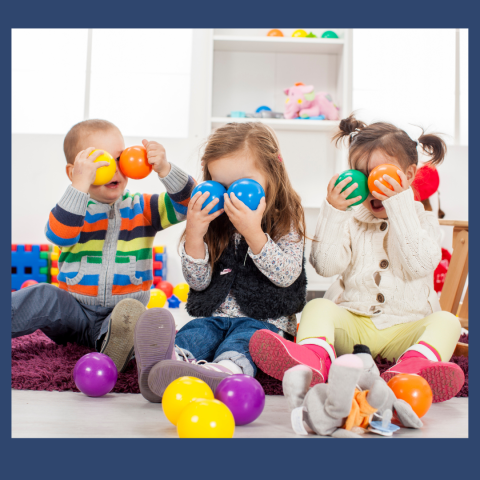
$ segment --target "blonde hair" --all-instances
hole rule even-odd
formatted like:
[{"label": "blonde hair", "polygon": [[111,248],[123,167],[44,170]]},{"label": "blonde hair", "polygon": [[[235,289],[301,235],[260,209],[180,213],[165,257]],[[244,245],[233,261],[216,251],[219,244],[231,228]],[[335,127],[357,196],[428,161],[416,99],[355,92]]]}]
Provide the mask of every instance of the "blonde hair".
[{"label": "blonde hair", "polygon": [[88,135],[97,131],[107,131],[113,129],[120,130],[114,124],[106,120],[98,119],[89,119],[75,124],[69,131],[65,137],[63,146],[67,164],[73,164],[78,153],[84,149],[83,142]]},{"label": "blonde hair", "polygon": [[[266,207],[262,221],[262,229],[275,241],[286,235],[293,229],[299,234],[301,240],[305,238],[306,230],[305,217],[300,197],[291,185],[280,151],[278,140],[273,130],[259,121],[246,123],[230,123],[214,131],[207,140],[203,157],[203,180],[211,180],[212,178],[208,167],[210,163],[221,158],[244,152],[252,156],[257,166],[266,177]],[[211,223],[204,239],[208,247],[211,266],[218,260],[227,246],[235,229],[226,214],[222,214]],[[182,241],[185,237],[185,231],[182,236]]]}]

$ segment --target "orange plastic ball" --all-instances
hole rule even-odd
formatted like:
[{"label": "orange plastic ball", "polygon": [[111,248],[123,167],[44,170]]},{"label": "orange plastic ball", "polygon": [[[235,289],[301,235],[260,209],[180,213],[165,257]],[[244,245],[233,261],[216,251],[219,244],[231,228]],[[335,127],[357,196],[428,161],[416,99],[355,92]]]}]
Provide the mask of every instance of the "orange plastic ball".
[{"label": "orange plastic ball", "polygon": [[148,162],[146,149],[142,146],[134,146],[125,149],[120,156],[119,166],[124,176],[134,179],[142,179],[148,176],[152,170],[152,166]]},{"label": "orange plastic ball", "polygon": [[368,186],[369,190],[373,193],[374,191],[382,195],[385,195],[381,190],[376,187],[374,182],[377,180],[392,191],[394,190],[392,186],[387,181],[383,179],[383,175],[388,175],[402,185],[401,179],[397,173],[397,170],[399,170],[399,167],[394,165],[388,164],[384,164],[378,166],[372,170],[368,178]]},{"label": "orange plastic ball", "polygon": [[276,37],[282,37],[284,36],[281,30],[277,29],[271,29],[267,34],[267,36]]},{"label": "orange plastic ball", "polygon": [[410,405],[419,418],[423,417],[428,411],[432,403],[433,396],[432,391],[427,381],[418,375],[410,374],[398,374],[391,378],[387,385],[391,388],[397,399],[402,399]]}]

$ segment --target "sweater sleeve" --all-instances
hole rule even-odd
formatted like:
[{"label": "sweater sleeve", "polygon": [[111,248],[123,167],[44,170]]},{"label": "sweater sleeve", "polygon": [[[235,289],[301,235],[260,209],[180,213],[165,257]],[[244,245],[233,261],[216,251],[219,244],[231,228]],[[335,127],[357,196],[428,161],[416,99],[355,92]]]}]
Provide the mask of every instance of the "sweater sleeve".
[{"label": "sweater sleeve", "polygon": [[254,255],[249,247],[248,254],[252,259],[259,270],[274,284],[281,287],[287,287],[293,284],[300,275],[302,271],[304,245],[297,232],[292,232],[279,239],[276,244],[267,234],[268,240],[259,254]]},{"label": "sweater sleeve", "polygon": [[419,203],[414,201],[413,190],[409,189],[384,201],[383,204],[386,210],[394,239],[393,244],[396,248],[403,265],[413,278],[421,278],[433,273],[441,259],[441,234],[438,220],[432,212],[427,212]]},{"label": "sweater sleeve", "polygon": [[45,228],[45,234],[48,240],[59,247],[67,247],[75,245],[79,241],[81,232],[83,227],[87,209],[89,195],[76,189],[70,185],[56,206],[51,210],[48,221]]},{"label": "sweater sleeve", "polygon": [[158,177],[166,189],[166,193],[156,194],[151,195],[147,194],[143,194],[144,204],[144,214],[156,231],[160,231],[185,220],[192,190],[195,188],[196,184],[195,180],[180,168],[171,163],[171,169],[168,175],[164,178]]},{"label": "sweater sleeve", "polygon": [[185,242],[181,242],[180,251],[182,270],[185,280],[191,288],[197,291],[205,290],[210,284],[212,274],[211,267],[209,263],[209,254],[207,245],[204,243],[206,254],[204,259],[195,259],[187,254],[185,251]]},{"label": "sweater sleeve", "polygon": [[319,275],[326,277],[342,274],[350,263],[352,257],[350,233],[348,224],[353,215],[353,210],[341,211],[330,205],[326,199],[320,209],[320,213],[317,222],[315,236],[312,245],[309,261]]}]

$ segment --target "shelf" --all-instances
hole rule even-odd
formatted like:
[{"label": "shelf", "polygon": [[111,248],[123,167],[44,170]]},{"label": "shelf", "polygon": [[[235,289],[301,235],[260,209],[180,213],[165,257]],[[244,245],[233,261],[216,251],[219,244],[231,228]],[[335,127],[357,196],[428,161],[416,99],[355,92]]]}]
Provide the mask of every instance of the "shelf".
[{"label": "shelf", "polygon": [[232,122],[242,123],[259,121],[268,125],[277,130],[317,131],[322,131],[329,132],[334,130],[339,125],[339,121],[321,120],[293,120],[281,119],[259,118],[247,118],[225,117],[213,117],[211,120],[212,125],[217,126]]},{"label": "shelf", "polygon": [[219,35],[214,35],[214,51],[261,52],[292,53],[315,54],[338,54],[343,51],[344,39],[303,38],[285,37],[258,37]]}]

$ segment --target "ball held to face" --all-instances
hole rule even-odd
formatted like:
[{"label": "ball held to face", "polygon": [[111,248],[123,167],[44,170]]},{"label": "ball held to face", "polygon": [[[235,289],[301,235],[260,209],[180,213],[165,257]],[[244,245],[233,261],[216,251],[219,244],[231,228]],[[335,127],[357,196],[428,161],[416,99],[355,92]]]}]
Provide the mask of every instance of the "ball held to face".
[{"label": "ball held to face", "polygon": [[226,191],[225,187],[219,183],[212,180],[207,180],[197,185],[192,192],[191,197],[192,197],[198,192],[204,193],[209,192],[210,194],[208,198],[204,202],[202,206],[202,210],[211,202],[218,198],[219,201],[213,208],[209,213],[210,214],[214,213],[224,208],[224,198],[223,196]]},{"label": "ball held to face", "polygon": [[[104,151],[104,153],[97,157],[94,161],[94,163],[101,162],[109,162],[109,165],[98,168],[96,174],[93,184],[97,186],[106,184],[110,183],[115,175],[116,171],[116,161],[108,152]],[[98,151],[99,150],[93,150],[89,156]]]},{"label": "ball held to face", "polygon": [[142,179],[148,176],[152,170],[152,165],[148,163],[147,150],[142,146],[133,146],[125,149],[120,156],[119,166],[124,176],[134,179]]},{"label": "ball held to face", "polygon": [[355,206],[360,204],[365,201],[369,194],[368,183],[367,177],[361,171],[350,169],[352,170],[347,170],[341,173],[335,183],[335,186],[346,178],[348,177],[352,178],[351,182],[345,186],[342,190],[342,192],[348,188],[354,183],[358,183],[358,187],[347,197],[347,200],[352,199],[358,196],[362,196],[361,200],[360,200],[352,204],[351,206]]},{"label": "ball held to face", "polygon": [[259,204],[262,197],[265,197],[265,192],[262,186],[256,181],[252,179],[239,179],[231,184],[227,192],[227,193],[230,198],[231,193],[234,193],[236,197],[252,210],[256,210]]}]

